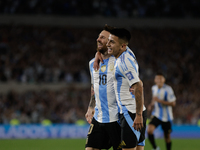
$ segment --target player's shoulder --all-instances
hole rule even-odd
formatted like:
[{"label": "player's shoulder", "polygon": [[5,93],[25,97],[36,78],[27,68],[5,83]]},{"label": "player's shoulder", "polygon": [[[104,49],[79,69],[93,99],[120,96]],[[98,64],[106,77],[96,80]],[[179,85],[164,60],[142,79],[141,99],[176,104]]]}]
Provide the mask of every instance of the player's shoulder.
[{"label": "player's shoulder", "polygon": [[133,57],[135,58],[135,55],[133,51],[132,51],[128,46],[126,50],[127,54],[128,54]]},{"label": "player's shoulder", "polygon": [[127,46],[127,49],[126,49],[129,54],[132,53],[130,54],[134,54],[132,50]]},{"label": "player's shoulder", "polygon": [[117,60],[119,61],[117,62],[126,62],[124,61],[128,58],[127,57],[131,56],[130,55],[127,50],[125,51],[121,54]]},{"label": "player's shoulder", "polygon": [[94,63],[95,58],[94,58],[90,60],[89,62],[90,66],[93,62]]},{"label": "player's shoulder", "polygon": [[94,58],[89,61],[89,65],[90,71],[93,67],[93,66],[95,58]]},{"label": "player's shoulder", "polygon": [[109,61],[115,61],[116,59],[112,54],[109,58]]},{"label": "player's shoulder", "polygon": [[166,90],[173,90],[171,86],[167,84],[165,84],[164,87]]},{"label": "player's shoulder", "polygon": [[113,59],[117,59],[112,55],[108,58]]},{"label": "player's shoulder", "polygon": [[158,86],[156,84],[152,86],[152,89],[158,88]]}]

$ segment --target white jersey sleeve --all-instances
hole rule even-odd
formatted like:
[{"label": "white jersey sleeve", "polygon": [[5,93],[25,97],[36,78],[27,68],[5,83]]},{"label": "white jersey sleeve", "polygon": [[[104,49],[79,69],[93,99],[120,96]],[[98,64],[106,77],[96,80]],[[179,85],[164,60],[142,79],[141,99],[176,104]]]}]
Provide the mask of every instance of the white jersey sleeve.
[{"label": "white jersey sleeve", "polygon": [[[116,97],[118,101],[120,109],[120,113],[123,113],[123,110],[127,110],[133,113],[137,112],[136,111],[136,106],[135,97],[129,90],[132,85],[140,81],[139,77],[138,68],[139,68],[135,56],[132,52],[132,51],[127,50],[121,54],[119,58],[117,58],[115,65],[115,72],[114,77],[115,89]],[[144,109],[145,111],[145,106]]]},{"label": "white jersey sleeve", "polygon": [[168,91],[167,100],[170,102],[172,102],[176,100],[176,98],[173,90],[169,85]]},{"label": "white jersey sleeve", "polygon": [[121,59],[121,61],[119,65],[118,66],[122,74],[126,79],[128,82],[129,86],[131,86],[135,83],[140,81],[139,78],[138,70],[138,66],[134,63],[134,59],[131,57],[127,57],[127,59],[124,59],[125,55],[123,55]]},{"label": "white jersey sleeve", "polygon": [[92,70],[93,72],[94,57],[89,63],[89,67],[91,79],[91,84],[94,84],[94,80]]}]

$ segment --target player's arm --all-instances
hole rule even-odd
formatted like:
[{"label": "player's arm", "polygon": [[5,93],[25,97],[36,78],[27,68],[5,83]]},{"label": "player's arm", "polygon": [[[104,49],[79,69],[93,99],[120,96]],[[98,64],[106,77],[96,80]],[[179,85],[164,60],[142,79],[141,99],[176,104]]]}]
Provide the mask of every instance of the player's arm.
[{"label": "player's arm", "polygon": [[148,106],[148,111],[151,111],[155,103],[154,97],[153,96],[151,102]]},{"label": "player's arm", "polygon": [[172,102],[161,100],[156,97],[154,97],[153,100],[158,102],[159,103],[164,104],[162,105],[173,106],[173,108],[176,104],[176,101],[172,101]]},{"label": "player's arm", "polygon": [[92,83],[91,86],[91,96],[89,104],[88,109],[85,115],[86,119],[88,122],[90,124],[92,120],[95,110],[95,101],[94,88]]},{"label": "player's arm", "polygon": [[95,58],[93,66],[94,70],[98,70],[99,68],[99,62],[101,61],[103,64],[103,59],[100,52],[97,51],[95,55]]},{"label": "player's arm", "polygon": [[133,94],[135,95],[136,105],[136,115],[133,125],[134,129],[138,130],[138,131],[142,129],[143,125],[143,115],[142,117],[143,109],[144,101],[143,88],[143,84],[141,80],[138,82],[137,82],[130,87],[134,89]]}]

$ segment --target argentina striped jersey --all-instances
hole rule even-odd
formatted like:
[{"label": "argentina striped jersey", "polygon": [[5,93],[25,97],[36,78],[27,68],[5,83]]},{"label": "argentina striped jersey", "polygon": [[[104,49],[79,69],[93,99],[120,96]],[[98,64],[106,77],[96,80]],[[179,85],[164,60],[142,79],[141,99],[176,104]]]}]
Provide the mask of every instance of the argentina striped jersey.
[{"label": "argentina striped jersey", "polygon": [[116,60],[114,56],[111,56],[107,59],[105,59],[103,65],[101,62],[100,65],[100,69],[97,71],[96,72],[93,68],[94,59],[92,59],[89,63],[90,72],[91,76],[91,82],[94,86],[95,98],[96,103],[95,110],[94,118],[99,122],[102,123],[106,123],[113,122],[118,120],[118,107],[115,94],[114,87],[113,74],[114,70],[114,66],[115,60]]},{"label": "argentina striped jersey", "polygon": [[[136,113],[136,106],[135,97],[129,90],[132,85],[140,81],[139,76],[138,68],[139,68],[136,58],[133,52],[127,47],[126,51],[123,52],[116,60],[114,74],[114,82],[116,97],[119,104],[120,109],[120,113],[123,113],[128,110],[129,111],[133,113]],[[143,105],[143,110],[145,110],[145,108]]]},{"label": "argentina striped jersey", "polygon": [[[174,94],[173,90],[170,85],[164,84],[162,88],[161,86],[160,90],[157,85],[152,86],[152,96],[164,101],[172,102],[176,100],[176,98]],[[173,106],[163,105],[157,102],[155,102],[154,106],[154,110],[152,111],[152,115],[156,117],[164,122],[171,121],[173,120],[173,116],[172,107]]]}]

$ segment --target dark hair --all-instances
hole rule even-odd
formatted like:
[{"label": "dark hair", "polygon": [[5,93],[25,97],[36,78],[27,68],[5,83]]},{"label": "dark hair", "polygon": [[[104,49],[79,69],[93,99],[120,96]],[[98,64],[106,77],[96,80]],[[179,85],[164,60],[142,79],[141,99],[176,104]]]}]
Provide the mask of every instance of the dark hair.
[{"label": "dark hair", "polygon": [[166,78],[166,75],[161,71],[159,71],[155,74],[158,75],[162,76]]},{"label": "dark hair", "polygon": [[114,29],[110,31],[110,33],[116,36],[121,39],[126,40],[124,41],[129,42],[131,38],[131,34],[130,33],[127,29],[123,28],[114,28]]},{"label": "dark hair", "polygon": [[112,31],[110,30],[112,30],[116,27],[108,26],[106,23],[103,29],[104,30],[110,32]]}]

